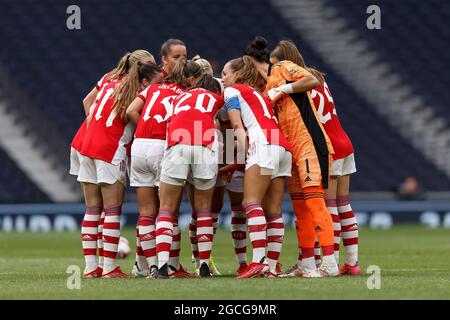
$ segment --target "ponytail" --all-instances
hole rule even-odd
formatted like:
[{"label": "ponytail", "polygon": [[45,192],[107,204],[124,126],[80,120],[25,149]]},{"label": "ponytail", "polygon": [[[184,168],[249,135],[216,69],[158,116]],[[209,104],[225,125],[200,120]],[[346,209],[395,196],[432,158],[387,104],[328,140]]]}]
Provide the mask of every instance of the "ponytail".
[{"label": "ponytail", "polygon": [[183,57],[178,59],[176,64],[171,74],[165,78],[163,82],[174,83],[184,88],[188,88],[190,85],[188,79],[191,76],[195,78],[199,77],[202,73],[202,69],[200,65],[196,63],[191,60],[187,60]]},{"label": "ponytail", "polygon": [[209,61],[205,59],[200,57],[200,55],[195,55],[191,60],[196,63],[201,67],[202,71],[202,73],[207,73],[211,75],[213,75],[213,70],[211,65]]},{"label": "ponytail", "polygon": [[113,112],[119,114],[121,110],[127,107],[136,97],[138,91],[140,87],[140,84],[143,79],[151,80],[157,73],[161,72],[160,68],[155,64],[145,64],[138,61],[138,62],[132,64],[129,70],[127,75],[122,82],[115,88],[112,96],[114,97],[114,103],[112,107]]},{"label": "ponytail", "polygon": [[128,52],[120,59],[118,64],[115,69],[111,72],[109,76],[109,80],[112,81],[117,79],[123,76],[129,72],[131,64],[137,61],[144,63],[149,62],[154,63],[155,61],[153,56],[146,50],[139,49],[132,52]]},{"label": "ponytail", "polygon": [[109,76],[109,80],[111,81],[116,79],[120,77],[128,72],[129,64],[129,58],[131,54],[130,52],[127,52],[119,61],[118,65],[116,67],[111,73]]},{"label": "ponytail", "polygon": [[139,62],[134,64],[130,67],[126,76],[123,80],[123,82],[116,86],[112,95],[114,99],[114,103],[112,107],[113,112],[119,113],[120,109],[125,108],[123,107],[128,106],[135,97],[137,90],[138,92],[139,85],[138,70],[141,63]]}]

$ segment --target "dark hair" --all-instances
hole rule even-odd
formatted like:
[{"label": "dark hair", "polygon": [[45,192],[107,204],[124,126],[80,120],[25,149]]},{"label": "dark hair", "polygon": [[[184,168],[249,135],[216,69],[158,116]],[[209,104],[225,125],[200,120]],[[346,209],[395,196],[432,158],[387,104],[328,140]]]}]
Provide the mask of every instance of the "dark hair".
[{"label": "dark hair", "polygon": [[140,83],[143,79],[147,79],[149,81],[150,81],[159,73],[161,73],[161,68],[157,64],[151,63],[147,63],[149,64],[143,64],[139,65],[138,73],[139,81]]},{"label": "dark hair", "polygon": [[195,88],[202,88],[218,94],[222,93],[221,92],[221,87],[219,82],[213,77],[209,74],[203,74],[195,86]]},{"label": "dark hair", "polygon": [[162,44],[160,52],[161,57],[169,55],[168,54],[171,46],[178,45],[180,45],[185,46],[184,42],[178,39],[174,39],[172,38],[167,40]]},{"label": "dark hair", "polygon": [[186,60],[183,56],[177,60],[177,62],[172,73],[164,79],[164,82],[170,83],[174,83],[180,86],[185,88],[189,87],[189,83],[187,78],[191,76],[195,78],[199,77],[202,73],[202,69],[200,65],[195,62],[191,60]]},{"label": "dark hair", "polygon": [[261,62],[269,63],[270,53],[266,39],[260,36],[258,36],[248,44],[245,50],[244,54],[253,57],[256,61]]}]

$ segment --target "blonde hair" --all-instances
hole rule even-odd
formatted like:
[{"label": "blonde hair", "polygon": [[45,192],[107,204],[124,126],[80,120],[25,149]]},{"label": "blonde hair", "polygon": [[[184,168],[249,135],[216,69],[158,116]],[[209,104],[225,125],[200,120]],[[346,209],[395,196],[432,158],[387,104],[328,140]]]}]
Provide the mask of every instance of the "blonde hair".
[{"label": "blonde hair", "polygon": [[200,57],[200,55],[197,55],[192,58],[192,61],[196,63],[201,67],[202,71],[202,73],[206,73],[212,75],[213,75],[213,70],[211,65],[209,61],[205,59]]},{"label": "blonde hair", "polygon": [[259,73],[254,63],[252,57],[245,55],[243,57],[237,58],[229,61],[228,63],[233,73],[236,73],[235,82],[237,84],[245,84],[255,88],[257,83]]},{"label": "blonde hair", "polygon": [[142,62],[146,59],[150,59],[154,60],[153,55],[147,51],[142,49],[139,49],[132,52],[128,52],[120,59],[118,64],[115,69],[112,70],[109,76],[110,81],[117,79],[128,73],[132,64],[138,61]]},{"label": "blonde hair", "polygon": [[[140,72],[139,68],[145,63],[141,62],[149,58],[154,58],[148,51],[142,50],[137,50],[132,53],[128,55],[126,65],[125,63],[126,71],[126,76],[123,80],[119,85],[115,87],[112,97],[115,99],[112,108],[113,112],[119,113],[120,110],[125,108],[133,101],[137,94],[138,90],[140,86]],[[153,63],[149,64],[153,66]]]},{"label": "blonde hair", "polygon": [[188,88],[190,85],[188,78],[191,76],[196,78],[202,75],[202,69],[200,65],[195,62],[191,60],[187,60],[183,56],[177,60],[177,62],[172,73],[164,79],[164,82],[170,83],[174,83],[184,88]]},{"label": "blonde hair", "polygon": [[293,42],[288,40],[283,40],[278,43],[276,48],[271,52],[270,56],[272,56],[279,60],[279,61],[288,60],[307,70],[320,81],[322,86],[325,81],[325,77],[324,79],[325,74],[313,68],[307,67],[305,63],[304,59],[302,55]]}]

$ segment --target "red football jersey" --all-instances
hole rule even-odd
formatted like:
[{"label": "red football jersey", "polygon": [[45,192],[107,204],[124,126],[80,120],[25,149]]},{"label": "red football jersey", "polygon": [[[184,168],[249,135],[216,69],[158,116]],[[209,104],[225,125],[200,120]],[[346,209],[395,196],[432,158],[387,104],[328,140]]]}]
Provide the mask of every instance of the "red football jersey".
[{"label": "red football jersey", "polygon": [[138,138],[157,139],[166,140],[167,121],[172,114],[172,103],[174,99],[185,91],[184,89],[172,83],[163,83],[161,84],[155,84],[148,87],[137,96],[146,102],[145,103],[139,120],[137,124],[136,131],[134,137]]},{"label": "red football jersey", "polygon": [[283,146],[286,150],[290,150],[289,144],[280,130],[275,116],[269,102],[268,98],[264,97],[251,87],[242,84],[238,84],[225,89],[224,94],[227,112],[228,111],[235,109],[240,111],[243,124],[247,130],[250,144],[257,141],[263,144],[269,144]]},{"label": "red football jersey", "polygon": [[[81,151],[82,146],[87,127],[86,126],[86,118],[82,123],[74,137],[71,144],[72,147],[79,152]],[[102,90],[109,82],[110,84],[109,77],[110,73],[105,74],[96,84],[95,86],[98,91],[96,98],[93,104],[94,106],[97,100],[102,94]]]},{"label": "red football jersey", "polygon": [[311,96],[318,113],[321,122],[332,144],[334,151],[333,159],[335,160],[342,159],[353,153],[354,151],[351,141],[342,127],[337,115],[332,95],[325,81],[324,85],[316,88],[311,91]]},{"label": "red football jersey", "polygon": [[186,92],[176,97],[173,103],[174,108],[173,113],[169,121],[167,130],[167,146],[170,147],[178,143],[193,145],[202,145],[211,148],[215,139],[215,133],[214,119],[217,112],[224,104],[223,98],[219,95],[210,91],[201,88],[197,88]]},{"label": "red football jersey", "polygon": [[122,119],[120,114],[113,112],[112,108],[115,99],[112,96],[114,89],[122,80],[115,80],[104,87],[102,95],[98,100],[93,111],[93,116],[87,129],[82,148],[80,153],[91,158],[105,161],[117,165],[127,157],[126,152],[126,145],[131,141],[134,129],[133,123],[125,123]]}]

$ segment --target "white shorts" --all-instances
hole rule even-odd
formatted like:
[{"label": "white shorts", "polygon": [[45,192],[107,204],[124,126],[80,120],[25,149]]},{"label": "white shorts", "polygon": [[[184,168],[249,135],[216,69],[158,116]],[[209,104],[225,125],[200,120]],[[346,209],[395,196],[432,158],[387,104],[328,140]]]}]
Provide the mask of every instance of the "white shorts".
[{"label": "white shorts", "polygon": [[332,162],[330,176],[343,176],[351,174],[356,172],[356,166],[354,157],[353,153],[342,159],[333,160]]},{"label": "white shorts", "polygon": [[271,176],[272,179],[279,177],[286,176],[291,176],[292,155],[284,148],[280,146],[276,145],[264,144],[258,142],[254,142],[249,146],[247,161],[245,170],[248,170],[251,166],[256,165],[266,170],[262,170],[262,174],[272,175]]},{"label": "white shorts", "polygon": [[160,178],[160,181],[170,184],[183,186],[188,178],[189,173],[192,172],[192,183],[197,190],[206,190],[215,187],[218,169],[218,159],[214,151],[204,146],[197,146],[178,144],[169,148],[164,154],[162,162],[162,170]]},{"label": "white shorts", "polygon": [[80,168],[77,181],[81,182],[97,184],[113,184],[117,181],[121,182],[126,187],[126,172],[127,160],[123,160],[119,165],[114,165],[110,163],[100,160],[91,158],[81,155]]},{"label": "white shorts", "polygon": [[[228,181],[227,181],[223,179],[217,179],[215,187],[226,187],[226,189],[232,192],[238,193],[242,193],[243,191],[243,184],[244,172],[240,171],[235,171],[232,176],[232,178]],[[192,184],[192,177],[190,176],[187,181]]]},{"label": "white shorts", "polygon": [[158,139],[135,139],[132,145],[131,152],[130,186],[134,187],[155,187],[159,186],[161,169],[161,163],[164,153],[166,141]]},{"label": "white shorts", "polygon": [[80,153],[75,149],[72,147],[71,146],[70,157],[70,165],[69,174],[72,175],[78,176],[80,168],[81,157],[82,157]]},{"label": "white shorts", "polygon": [[227,190],[237,193],[243,193],[243,186],[244,172],[240,171],[235,171],[233,174],[232,178],[230,180],[226,185]]}]

